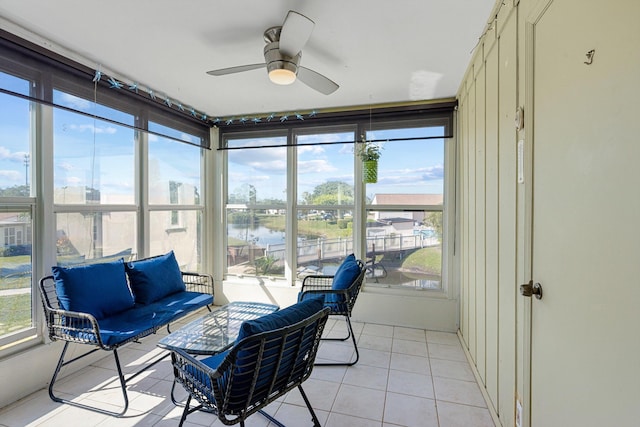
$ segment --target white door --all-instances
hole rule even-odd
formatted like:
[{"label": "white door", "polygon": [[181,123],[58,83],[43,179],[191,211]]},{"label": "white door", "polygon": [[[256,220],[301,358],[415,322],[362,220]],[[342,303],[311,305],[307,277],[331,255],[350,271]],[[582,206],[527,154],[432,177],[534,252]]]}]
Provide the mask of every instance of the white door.
[{"label": "white door", "polygon": [[554,0],[529,21],[533,23],[533,149],[532,278],[543,286],[543,299],[531,301],[531,427],[640,426],[640,1]]}]

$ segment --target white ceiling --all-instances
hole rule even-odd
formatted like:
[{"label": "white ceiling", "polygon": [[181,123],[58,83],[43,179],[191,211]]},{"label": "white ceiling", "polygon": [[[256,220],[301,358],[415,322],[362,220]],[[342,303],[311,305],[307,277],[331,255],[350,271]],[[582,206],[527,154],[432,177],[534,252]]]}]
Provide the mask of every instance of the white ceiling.
[{"label": "white ceiling", "polygon": [[[239,0],[231,1],[197,0],[0,0],[0,23],[4,29],[21,34],[53,50],[70,52],[75,59],[126,82],[137,82],[212,117],[317,110],[326,108],[445,98],[455,95],[479,38],[484,32],[496,0]],[[295,10],[314,20],[316,25],[309,41],[303,50],[302,65],[327,76],[341,86],[331,95],[319,94],[298,81],[289,86],[277,86],[269,81],[265,68],[217,78],[204,73],[208,70],[263,62],[263,33],[266,28],[282,24],[288,10]]]}]

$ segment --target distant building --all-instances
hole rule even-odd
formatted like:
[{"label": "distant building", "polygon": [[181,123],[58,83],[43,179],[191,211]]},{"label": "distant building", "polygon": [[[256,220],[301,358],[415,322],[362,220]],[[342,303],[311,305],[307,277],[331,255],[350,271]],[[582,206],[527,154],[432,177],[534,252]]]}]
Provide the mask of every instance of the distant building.
[{"label": "distant building", "polygon": [[2,246],[6,248],[8,247],[24,245],[30,245],[32,242],[32,226],[30,216],[12,212],[0,213],[0,238],[2,238]]},{"label": "distant building", "polygon": [[[424,206],[439,206],[443,205],[443,194],[375,194],[372,200],[372,205],[397,206],[417,205]],[[409,220],[419,224],[424,220],[425,215],[424,211],[373,211],[373,218],[377,221],[392,221],[395,219],[398,223],[400,219]]]}]

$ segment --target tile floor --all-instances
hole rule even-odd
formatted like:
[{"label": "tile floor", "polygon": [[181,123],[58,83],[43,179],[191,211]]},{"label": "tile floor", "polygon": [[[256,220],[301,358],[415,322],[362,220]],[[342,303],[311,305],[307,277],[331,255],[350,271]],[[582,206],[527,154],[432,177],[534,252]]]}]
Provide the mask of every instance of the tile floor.
[{"label": "tile floor", "polygon": [[[303,386],[322,425],[328,427],[395,427],[399,426],[440,427],[495,427],[456,334],[364,323],[353,323],[360,350],[360,361],[353,367],[317,367]],[[182,410],[171,403],[169,396],[173,377],[169,361],[165,360],[138,377],[128,385],[130,407],[125,417],[116,418],[53,402],[49,398],[46,390],[39,391],[18,402],[0,410],[0,427],[46,426],[177,426]],[[78,372],[59,380],[56,389],[61,395],[65,393],[81,401],[115,411],[122,400],[112,355],[98,361]],[[298,391],[294,390],[265,409],[284,424],[293,427],[312,426],[309,414]],[[132,344],[119,351],[122,364],[130,371],[159,352],[151,336],[140,344]],[[345,343],[324,341],[319,351],[318,359],[349,358],[353,348]],[[223,426],[214,415],[195,412],[188,417],[185,426]],[[325,331],[327,336],[344,336],[346,329],[344,320],[331,318]],[[246,420],[246,427],[271,427],[267,419],[258,413]],[[185,395],[180,389],[177,397]]]}]

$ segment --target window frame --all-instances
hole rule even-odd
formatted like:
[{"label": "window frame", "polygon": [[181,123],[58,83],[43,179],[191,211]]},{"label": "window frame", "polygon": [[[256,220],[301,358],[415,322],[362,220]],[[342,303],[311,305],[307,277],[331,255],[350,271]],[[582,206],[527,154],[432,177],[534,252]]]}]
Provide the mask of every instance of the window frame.
[{"label": "window frame", "polygon": [[[421,205],[387,205],[383,206],[367,204],[365,198],[365,185],[362,181],[362,163],[354,154],[354,188],[355,198],[354,205],[354,242],[361,242],[356,246],[356,254],[363,254],[367,251],[364,242],[366,214],[369,210],[415,210],[427,212],[441,212],[443,217],[442,256],[442,274],[441,289],[417,293],[412,289],[366,287],[372,292],[389,293],[412,296],[418,295],[439,298],[453,298],[453,287],[450,281],[453,276],[452,267],[454,230],[455,223],[452,219],[455,211],[455,139],[453,135],[453,110],[445,113],[437,109],[431,114],[422,110],[417,113],[411,105],[403,112],[401,107],[395,109],[391,119],[387,113],[376,116],[370,112],[368,116],[359,115],[359,120],[351,120],[344,117],[332,124],[325,121],[321,124],[311,124],[307,122],[274,124],[254,130],[241,129],[238,125],[220,126],[218,155],[221,157],[223,188],[221,196],[223,200],[221,214],[226,218],[228,192],[227,184],[228,162],[226,154],[227,140],[238,138],[249,138],[251,134],[256,139],[260,138],[261,133],[269,132],[288,131],[287,153],[288,165],[287,198],[287,223],[286,235],[298,235],[295,223],[297,215],[292,214],[300,209],[307,209],[309,205],[298,204],[297,195],[297,148],[295,134],[328,133],[350,126],[354,127],[356,137],[366,131],[386,128],[401,129],[412,123],[416,127],[444,126],[444,135],[440,138],[444,140],[444,160],[445,172],[443,188],[443,204],[431,206]],[[294,250],[289,250],[287,258],[289,267],[285,272],[284,280],[271,280],[267,283],[275,285],[299,286],[301,282],[294,277],[297,265]],[[238,277],[228,274],[225,260],[224,265],[224,273],[220,275],[223,281],[229,283],[266,283],[258,276],[248,277],[244,276]],[[226,224],[225,218],[218,230],[225,237],[218,250],[227,250],[227,235],[223,232]],[[297,243],[291,239],[287,239],[288,248],[294,249]],[[253,208],[267,208],[261,205]]]},{"label": "window frame", "polygon": [[[31,228],[22,235],[23,240],[30,236],[32,244],[31,306],[32,318],[32,328],[0,338],[0,359],[31,347],[48,341],[37,283],[39,278],[50,275],[49,266],[56,264],[56,231],[55,218],[58,213],[105,212],[131,212],[136,214],[138,257],[149,256],[148,247],[144,247],[148,230],[148,212],[155,210],[176,210],[176,205],[149,207],[144,194],[148,187],[145,174],[148,169],[146,143],[147,126],[150,120],[177,131],[197,136],[200,143],[183,141],[169,135],[161,135],[174,141],[187,144],[199,152],[200,181],[201,189],[199,204],[180,206],[178,210],[196,210],[200,212],[201,223],[198,228],[203,236],[207,231],[207,221],[212,220],[206,213],[207,175],[205,160],[211,133],[209,122],[191,117],[189,113],[165,106],[161,101],[151,101],[125,90],[110,89],[106,82],[92,83],[93,71],[74,62],[4,31],[0,29],[0,71],[30,81],[29,96],[0,87],[1,92],[16,98],[27,99],[31,104],[30,143],[31,148],[30,189],[30,197],[1,197],[0,202],[3,208],[28,209],[31,213]],[[133,204],[91,205],[54,205],[53,200],[53,112],[55,108],[63,108],[53,104],[53,90],[59,90],[131,114],[134,118],[134,177],[135,195]],[[211,248],[201,241],[205,238],[200,236],[200,256],[207,264],[198,264],[203,271],[210,271],[210,265],[205,252]]]}]

